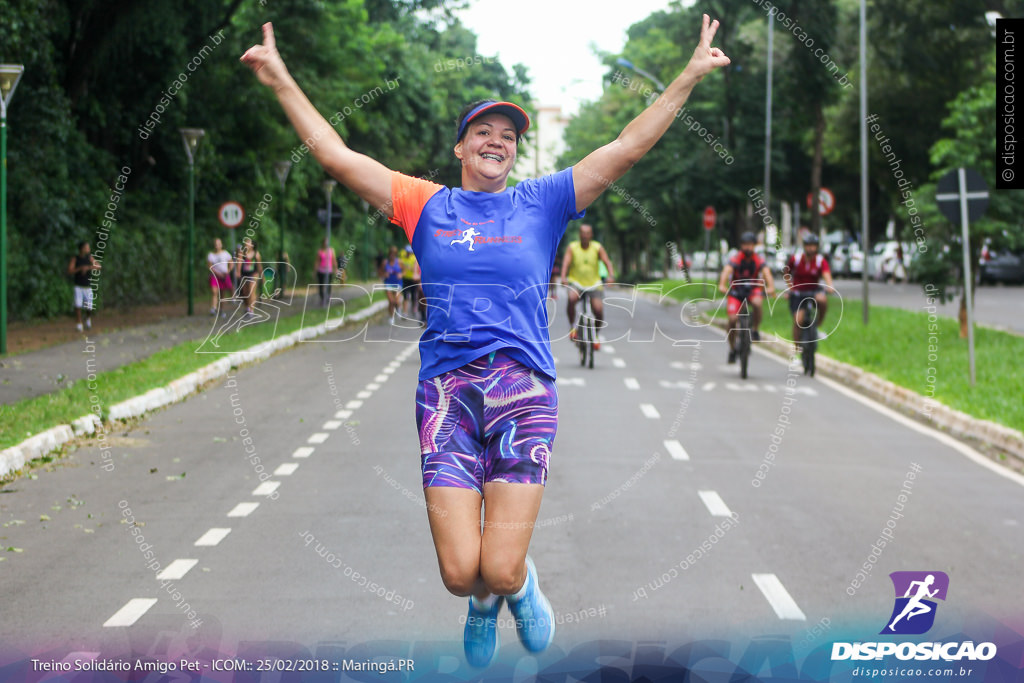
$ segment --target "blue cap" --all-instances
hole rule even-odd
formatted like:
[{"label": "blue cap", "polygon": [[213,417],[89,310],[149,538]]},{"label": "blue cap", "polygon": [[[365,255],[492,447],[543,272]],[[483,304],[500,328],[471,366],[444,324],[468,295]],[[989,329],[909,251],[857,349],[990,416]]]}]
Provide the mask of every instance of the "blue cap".
[{"label": "blue cap", "polygon": [[517,139],[530,127],[530,119],[524,110],[519,106],[509,102],[489,100],[482,103],[469,112],[459,124],[456,139],[456,144],[461,140],[468,124],[475,119],[485,114],[492,113],[499,113],[508,116],[513,122],[517,130]]}]

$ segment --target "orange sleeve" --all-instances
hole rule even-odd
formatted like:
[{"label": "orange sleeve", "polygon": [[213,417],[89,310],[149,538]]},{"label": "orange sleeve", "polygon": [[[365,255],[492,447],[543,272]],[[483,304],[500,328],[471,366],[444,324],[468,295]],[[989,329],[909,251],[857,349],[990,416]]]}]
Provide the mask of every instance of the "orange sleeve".
[{"label": "orange sleeve", "polygon": [[393,209],[393,216],[390,221],[402,228],[411,244],[414,232],[419,221],[424,206],[443,186],[429,181],[408,176],[397,172],[393,172],[392,179],[391,198]]}]

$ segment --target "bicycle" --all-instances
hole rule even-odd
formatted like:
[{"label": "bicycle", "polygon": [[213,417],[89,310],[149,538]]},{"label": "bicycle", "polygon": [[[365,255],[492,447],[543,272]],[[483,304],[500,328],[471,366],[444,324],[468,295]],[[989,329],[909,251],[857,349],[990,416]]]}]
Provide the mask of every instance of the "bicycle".
[{"label": "bicycle", "polygon": [[736,326],[733,330],[733,334],[738,335],[735,337],[734,350],[739,361],[741,378],[747,379],[748,375],[748,364],[751,351],[751,313],[749,309],[748,298],[743,296],[737,318]]},{"label": "bicycle", "polygon": [[815,356],[818,338],[817,309],[817,302],[813,297],[807,296],[800,303],[797,314],[799,317],[801,311],[807,311],[802,317],[803,324],[799,326],[800,334],[801,355],[805,375],[813,377],[815,373]]},{"label": "bicycle", "polygon": [[596,321],[589,313],[589,292],[584,291],[580,293],[579,306],[575,328],[575,340],[580,356],[580,367],[587,366],[593,370],[594,364],[594,342],[596,338]]}]

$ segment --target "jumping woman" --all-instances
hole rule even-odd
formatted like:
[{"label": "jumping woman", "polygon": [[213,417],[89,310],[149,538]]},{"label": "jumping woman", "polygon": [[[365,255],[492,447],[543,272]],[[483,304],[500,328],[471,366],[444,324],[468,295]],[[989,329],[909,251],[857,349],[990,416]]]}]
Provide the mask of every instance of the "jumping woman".
[{"label": "jumping woman", "polygon": [[623,129],[619,136],[569,169],[507,187],[522,135],[531,124],[526,113],[515,104],[490,100],[469,105],[458,118],[453,155],[461,162],[461,187],[450,188],[395,172],[348,147],[292,79],[277,50],[271,23],[263,26],[263,44],[251,47],[241,58],[275,94],[295,130],[327,172],[403,229],[422,268],[422,285],[428,305],[427,324],[419,343],[421,366],[415,406],[429,523],[444,585],[451,594],[470,598],[464,635],[466,658],[473,666],[488,666],[498,651],[496,619],[503,602],[509,604],[522,644],[533,653],[548,647],[554,634],[554,614],[539,586],[537,569],[527,554],[547,478],[548,461],[557,426],[557,400],[545,302],[553,261],[569,220],[581,218],[587,206],[645,155],[666,131],[696,84],[707,74],[731,61],[711,43],[719,25],[704,15],[700,41],[688,64],[659,98]]}]

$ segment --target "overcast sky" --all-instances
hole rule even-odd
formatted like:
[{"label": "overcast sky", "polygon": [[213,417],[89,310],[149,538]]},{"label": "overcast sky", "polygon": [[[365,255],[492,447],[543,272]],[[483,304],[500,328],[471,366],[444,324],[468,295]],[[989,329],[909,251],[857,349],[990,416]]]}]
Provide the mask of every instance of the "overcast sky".
[{"label": "overcast sky", "polygon": [[[668,8],[669,0],[522,0],[515,2],[504,0],[472,0],[470,7],[460,14],[464,24],[478,36],[477,51],[483,56],[497,56],[507,69],[518,62],[526,65],[532,80],[531,87],[535,103],[544,105],[557,104],[567,113],[575,113],[581,101],[597,99],[603,90],[601,80],[606,71],[594,53],[592,46],[607,52],[619,53],[626,41],[626,29],[655,11]],[[694,45],[698,37],[699,27],[695,27]]]}]

